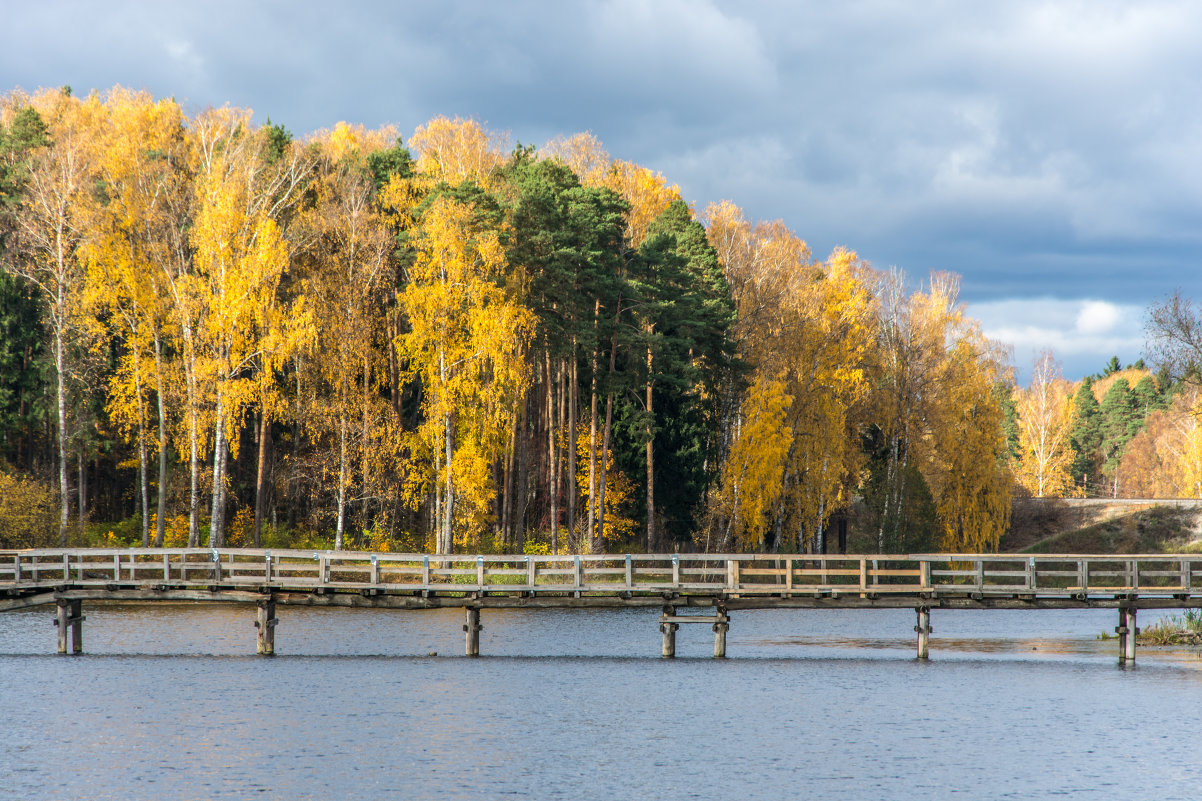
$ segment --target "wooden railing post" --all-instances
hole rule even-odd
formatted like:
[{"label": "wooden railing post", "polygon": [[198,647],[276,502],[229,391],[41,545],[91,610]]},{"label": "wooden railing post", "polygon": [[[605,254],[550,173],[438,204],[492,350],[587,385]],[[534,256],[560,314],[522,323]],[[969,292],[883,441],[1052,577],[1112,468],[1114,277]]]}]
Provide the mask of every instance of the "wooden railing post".
[{"label": "wooden railing post", "polygon": [[527,574],[528,584],[532,593],[535,589],[536,583],[536,563],[530,555],[526,555],[525,558],[527,566]]},{"label": "wooden railing post", "polygon": [[1036,580],[1037,576],[1036,571],[1035,557],[1033,556],[1028,559],[1026,567],[1026,589],[1032,592],[1036,591]]},{"label": "wooden railing post", "polygon": [[679,590],[680,588],[680,557],[678,553],[672,555],[672,583],[674,589]]},{"label": "wooden railing post", "polygon": [[629,589],[633,587],[633,579],[632,558],[631,554],[625,554],[625,586]]},{"label": "wooden railing post", "polygon": [[930,561],[926,559],[921,559],[919,563],[920,567],[920,588],[924,591],[931,591],[931,568]]},{"label": "wooden railing post", "polygon": [[482,593],[484,589],[485,579],[484,559],[483,555],[477,555],[476,559],[477,577],[477,585]]}]

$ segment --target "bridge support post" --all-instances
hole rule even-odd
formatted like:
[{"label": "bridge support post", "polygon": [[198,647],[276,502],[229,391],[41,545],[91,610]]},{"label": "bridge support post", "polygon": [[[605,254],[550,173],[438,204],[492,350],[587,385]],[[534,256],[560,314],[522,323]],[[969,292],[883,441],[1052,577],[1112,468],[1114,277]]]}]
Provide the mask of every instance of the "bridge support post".
[{"label": "bridge support post", "polygon": [[1119,638],[1120,649],[1119,658],[1120,665],[1129,662],[1134,663],[1136,656],[1136,639],[1138,632],[1136,621],[1136,607],[1122,607],[1119,611],[1120,615],[1119,626],[1115,628]]},{"label": "bridge support post", "polygon": [[276,603],[274,599],[259,601],[255,624],[257,631],[257,639],[256,654],[270,656],[274,655],[274,632],[279,620],[275,617],[276,609]]},{"label": "bridge support post", "polygon": [[675,658],[675,635],[680,625],[667,619],[675,616],[675,608],[671,606],[665,606],[663,609],[663,618],[661,618],[660,627],[663,636],[662,649],[662,658]]},{"label": "bridge support post", "polygon": [[463,628],[466,633],[466,656],[473,657],[479,656],[479,634],[483,627],[480,623],[480,609],[477,607],[467,607],[465,610],[465,624]]},{"label": "bridge support post", "polygon": [[716,607],[716,621],[713,625],[713,630],[715,634],[714,647],[714,658],[726,658],[726,637],[729,626],[729,617],[725,609],[721,607]]},{"label": "bridge support post", "polygon": [[[57,653],[62,654],[81,654],[83,649],[82,634],[82,622],[86,619],[82,614],[82,600],[57,599],[57,613],[54,623],[57,628]],[[68,651],[68,636],[70,640],[70,651]]]},{"label": "bridge support post", "polygon": [[930,609],[927,607],[921,607],[916,609],[917,617],[917,624],[914,629],[917,634],[917,659],[929,659],[929,640],[932,629],[930,625]]}]

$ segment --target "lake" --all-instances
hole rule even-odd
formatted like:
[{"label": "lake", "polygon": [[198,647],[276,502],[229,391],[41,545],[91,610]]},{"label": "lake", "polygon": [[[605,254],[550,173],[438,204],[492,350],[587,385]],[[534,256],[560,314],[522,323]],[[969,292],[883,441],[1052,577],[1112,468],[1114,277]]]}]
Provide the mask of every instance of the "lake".
[{"label": "lake", "polygon": [[[1197,746],[1202,717],[1202,657],[1189,648],[1140,648],[1136,667],[1119,668],[1116,641],[1096,639],[1117,624],[1116,611],[932,611],[931,660],[914,660],[914,613],[909,610],[769,610],[732,612],[727,660],[713,660],[709,626],[681,626],[675,660],[660,660],[659,610],[484,610],[480,659],[464,658],[461,610],[393,611],[279,607],[275,658],[255,657],[254,607],[219,604],[84,605],[84,656],[56,656],[51,606],[0,615],[0,799],[396,798],[401,799],[998,799],[1065,795],[1088,799],[1196,799],[1202,792]],[[1139,624],[1150,625],[1157,615],[1143,611]]]}]

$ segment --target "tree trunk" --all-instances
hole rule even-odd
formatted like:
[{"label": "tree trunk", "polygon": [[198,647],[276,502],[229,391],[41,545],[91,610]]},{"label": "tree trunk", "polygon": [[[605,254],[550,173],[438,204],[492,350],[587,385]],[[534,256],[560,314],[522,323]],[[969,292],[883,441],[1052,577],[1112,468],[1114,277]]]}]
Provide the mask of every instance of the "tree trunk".
[{"label": "tree trunk", "polygon": [[168,468],[167,453],[167,433],[164,390],[162,377],[163,371],[161,357],[161,343],[157,331],[154,338],[156,374],[156,389],[158,408],[159,442],[159,477],[158,484],[155,547],[163,547],[165,538],[165,518]]},{"label": "tree trunk", "polygon": [[[146,548],[150,546],[149,525],[149,482],[147,464],[148,460],[146,444],[145,415],[141,413],[139,440],[139,477],[141,500],[141,511],[142,547]],[[142,413],[140,394],[140,389],[138,389],[140,410]]]},{"label": "tree trunk", "polygon": [[59,543],[60,547],[66,547],[69,522],[69,488],[67,476],[66,430],[63,336],[61,325],[57,325],[55,335],[55,351],[57,406],[59,481],[60,493],[60,522]]},{"label": "tree trunk", "polygon": [[[453,455],[453,431],[451,414],[449,410],[444,412],[443,417],[445,444],[445,500],[443,506],[443,517],[439,547],[439,553],[451,553],[453,546],[452,524],[453,516],[454,495],[452,465]],[[445,361],[445,354],[440,347],[439,360],[441,379],[445,390],[448,379]]]},{"label": "tree trunk", "polygon": [[550,528],[552,543],[556,543],[558,536],[558,484],[556,450],[556,429],[554,423],[554,383],[549,348],[545,353],[545,363],[547,383],[546,400],[546,411],[548,446],[548,490],[550,498]]},{"label": "tree trunk", "polygon": [[77,467],[78,479],[77,483],[78,497],[78,510],[79,529],[81,533],[84,531],[85,523],[88,515],[87,502],[86,461],[83,442],[81,442],[77,457]]},{"label": "tree trunk", "polygon": [[223,523],[224,495],[223,491],[225,480],[224,470],[225,452],[224,399],[222,389],[219,382],[217,390],[215,421],[214,458],[212,474],[213,478],[209,547],[214,548],[224,547],[224,528]]},{"label": "tree trunk", "polygon": [[365,357],[363,362],[362,407],[362,421],[360,445],[361,453],[361,496],[362,500],[361,509],[361,529],[369,528],[370,512],[369,506],[372,493],[369,492],[369,454],[368,450],[370,421],[370,361]]},{"label": "tree trunk", "polygon": [[576,342],[573,338],[571,370],[569,393],[568,426],[568,435],[567,460],[570,467],[570,477],[568,491],[569,542],[573,548],[578,539],[577,529],[577,513],[576,502],[578,494],[577,473],[578,461],[577,438],[577,425],[579,410],[579,401],[578,366],[576,356]]},{"label": "tree trunk", "polygon": [[[567,369],[561,357],[558,369],[558,376],[560,385],[558,409],[557,432],[564,432],[565,422],[567,399]],[[556,495],[560,493],[563,485],[565,469],[567,465],[565,457],[572,451],[568,448],[560,447],[558,452],[556,470]],[[574,489],[574,475],[569,478],[568,491],[569,499]],[[552,549],[555,553],[558,548],[557,538],[552,536]],[[571,516],[569,512],[568,526],[571,527]]]},{"label": "tree trunk", "polygon": [[262,543],[262,526],[265,513],[267,466],[267,456],[269,448],[268,441],[270,434],[270,427],[269,418],[261,407],[259,421],[258,454],[257,464],[255,512],[253,538],[253,544],[255,548],[260,548]]},{"label": "tree trunk", "polygon": [[191,336],[191,328],[187,323],[184,327],[185,347],[185,374],[187,390],[190,448],[190,487],[188,548],[199,547],[199,472],[200,468],[198,430],[198,401],[196,389],[195,359]]},{"label": "tree trunk", "polygon": [[615,329],[611,341],[610,359],[608,376],[610,385],[606,398],[606,410],[601,458],[601,476],[598,494],[599,521],[597,538],[592,544],[594,553],[603,546],[605,514],[605,499],[608,469],[609,465],[609,450],[612,428],[613,397],[612,384],[616,369],[617,333],[618,316],[620,315],[621,298],[619,294],[617,305],[618,310],[615,316]]},{"label": "tree trunk", "polygon": [[345,498],[347,449],[346,444],[347,437],[346,430],[347,425],[345,413],[339,415],[339,439],[340,443],[339,458],[338,504],[335,543],[335,550],[343,550],[343,543],[344,521],[346,502]]},{"label": "tree trunk", "polygon": [[653,355],[652,350],[648,346],[647,356],[646,411],[647,415],[646,438],[646,511],[647,515],[646,528],[646,549],[648,553],[653,552],[655,541],[654,469],[654,450],[653,446],[654,432],[653,391],[652,371]]}]

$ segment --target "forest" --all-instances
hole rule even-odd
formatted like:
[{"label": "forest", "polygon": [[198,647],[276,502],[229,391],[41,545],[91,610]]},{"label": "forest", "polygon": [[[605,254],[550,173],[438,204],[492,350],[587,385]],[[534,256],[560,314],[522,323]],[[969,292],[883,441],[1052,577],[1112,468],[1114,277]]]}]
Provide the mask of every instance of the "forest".
[{"label": "forest", "polygon": [[996,550],[1016,495],[1127,493],[1154,459],[1163,485],[1139,491],[1199,495],[1202,470],[1180,454],[1196,440],[1180,433],[1194,401],[1180,383],[1133,368],[1075,388],[1060,377],[1051,353],[1038,362],[1030,388],[1014,388],[1008,353],[963,312],[956,275],[936,273],[918,282],[895,270],[877,270],[843,247],[819,258],[781,221],[751,221],[730,201],[695,210],[663,175],[609,155],[590,133],[560,137],[538,148],[511,142],[470,119],[431,118],[409,136],[345,123],[301,137],[228,106],[188,115],[175,101],[117,87],[80,98],[68,88],[8,93],[0,106],[0,547],[91,545],[368,548],[381,551],[575,553],[706,550],[825,552],[850,545],[863,551]]}]

